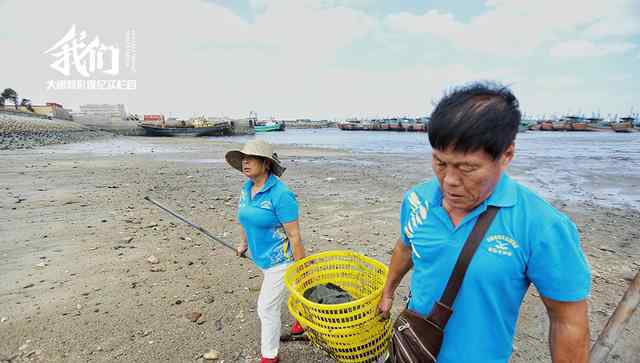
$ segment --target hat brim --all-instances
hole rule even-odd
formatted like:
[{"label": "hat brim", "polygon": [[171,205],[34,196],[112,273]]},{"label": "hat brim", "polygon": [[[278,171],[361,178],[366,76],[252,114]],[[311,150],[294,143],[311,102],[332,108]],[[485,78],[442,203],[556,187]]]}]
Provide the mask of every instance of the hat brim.
[{"label": "hat brim", "polygon": [[[250,155],[252,154],[246,154],[239,150],[233,150],[225,153],[225,159],[230,166],[242,173],[242,160],[246,155]],[[282,176],[286,168],[281,165],[278,161],[271,158],[267,158],[272,161],[272,167],[271,172],[279,177]],[[253,156],[264,157],[266,156],[260,155],[252,155]]]}]

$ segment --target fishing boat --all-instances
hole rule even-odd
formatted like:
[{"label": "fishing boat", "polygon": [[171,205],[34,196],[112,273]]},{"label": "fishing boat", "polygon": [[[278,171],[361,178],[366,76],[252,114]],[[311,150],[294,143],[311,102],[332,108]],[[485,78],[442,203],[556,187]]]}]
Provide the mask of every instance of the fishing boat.
[{"label": "fishing boat", "polygon": [[140,123],[138,126],[144,129],[145,135],[150,136],[220,136],[229,132],[230,126],[228,122],[222,122],[214,124],[203,124],[187,125],[184,121],[176,127],[168,127],[163,123],[159,125],[155,124],[150,124]]},{"label": "fishing boat", "polygon": [[347,121],[339,123],[337,125],[340,130],[351,131],[365,131],[372,130],[373,128],[370,124],[366,123],[361,122],[363,121],[357,120],[347,120]]},{"label": "fishing boat", "polygon": [[565,122],[567,131],[597,131],[590,123],[592,119],[585,119],[584,117],[576,116],[567,116],[564,118]]},{"label": "fishing boat", "polygon": [[539,130],[544,131],[552,131],[554,130],[552,121],[543,121],[540,123],[540,127]]},{"label": "fishing boat", "polygon": [[616,132],[627,133],[638,131],[634,128],[634,118],[630,117],[622,117],[620,122],[614,122],[610,123],[610,127]]},{"label": "fishing boat", "polygon": [[338,123],[337,127],[342,130],[351,131],[387,131],[410,132],[427,132],[429,119],[428,117],[418,118],[411,118],[405,117],[403,118],[385,118],[361,120],[348,120]]},{"label": "fishing boat", "polygon": [[521,121],[518,128],[518,133],[526,132],[529,128],[529,123],[525,121]]},{"label": "fishing boat", "polygon": [[555,131],[567,131],[569,128],[568,122],[562,119],[561,120],[553,122],[552,123],[552,130]]},{"label": "fishing boat", "polygon": [[285,131],[285,127],[286,127],[284,122],[272,121],[268,121],[270,122],[262,123],[257,123],[254,127],[256,132],[262,132],[281,131]]}]

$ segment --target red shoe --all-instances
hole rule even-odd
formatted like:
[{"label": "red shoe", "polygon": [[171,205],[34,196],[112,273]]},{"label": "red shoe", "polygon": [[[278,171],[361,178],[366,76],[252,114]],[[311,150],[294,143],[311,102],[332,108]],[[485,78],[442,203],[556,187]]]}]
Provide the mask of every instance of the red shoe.
[{"label": "red shoe", "polygon": [[307,335],[306,337],[304,329],[296,320],[295,322],[291,328],[290,332],[282,335],[281,334],[280,341],[284,342],[295,341],[304,341],[308,340]]},{"label": "red shoe", "polygon": [[279,362],[279,358],[277,357],[273,358],[269,358],[261,357],[261,359],[260,363],[277,363]]},{"label": "red shoe", "polygon": [[298,323],[300,322],[295,321],[295,322],[291,328],[291,330],[290,332],[292,336],[299,336],[304,334],[304,330],[302,326]]}]

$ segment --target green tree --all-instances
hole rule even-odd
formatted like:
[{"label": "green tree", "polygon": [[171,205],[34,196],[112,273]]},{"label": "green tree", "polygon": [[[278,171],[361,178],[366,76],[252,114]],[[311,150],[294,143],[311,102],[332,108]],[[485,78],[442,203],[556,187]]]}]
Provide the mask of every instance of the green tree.
[{"label": "green tree", "polygon": [[12,100],[14,104],[15,109],[17,110],[18,108],[18,95],[16,91],[10,88],[6,88],[2,93],[0,96],[6,100]]}]

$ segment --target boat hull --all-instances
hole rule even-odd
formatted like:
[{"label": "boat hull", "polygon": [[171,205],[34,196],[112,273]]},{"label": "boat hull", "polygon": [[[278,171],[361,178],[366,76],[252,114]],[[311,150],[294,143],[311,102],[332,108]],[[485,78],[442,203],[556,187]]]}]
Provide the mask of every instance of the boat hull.
[{"label": "boat hull", "polygon": [[138,125],[143,128],[146,136],[161,136],[165,137],[186,136],[220,136],[229,132],[229,127],[226,123],[209,127],[198,127],[170,128],[165,128],[148,125]]},{"label": "boat hull", "polygon": [[280,131],[284,131],[285,129],[284,122],[283,124],[273,125],[258,125],[254,126],[256,132],[267,132]]},{"label": "boat hull", "polygon": [[341,130],[348,131],[384,131],[407,132],[427,132],[427,126],[421,123],[419,124],[409,124],[405,125],[401,124],[363,124],[347,123],[343,123],[336,126]]},{"label": "boat hull", "polygon": [[630,122],[621,122],[617,123],[611,123],[610,126],[615,132],[627,133],[634,132],[636,131],[633,126],[634,125]]}]

